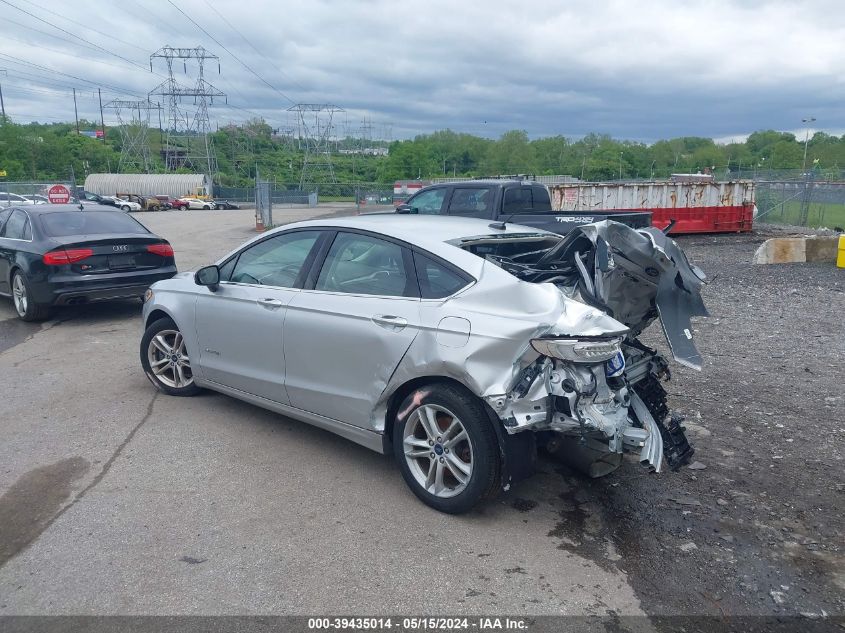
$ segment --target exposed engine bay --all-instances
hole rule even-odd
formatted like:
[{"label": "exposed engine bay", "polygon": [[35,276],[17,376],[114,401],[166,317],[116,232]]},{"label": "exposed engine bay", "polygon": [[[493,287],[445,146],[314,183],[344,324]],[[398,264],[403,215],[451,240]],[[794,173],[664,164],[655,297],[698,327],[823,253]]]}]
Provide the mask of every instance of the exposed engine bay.
[{"label": "exposed engine bay", "polygon": [[527,282],[554,284],[567,299],[565,314],[542,335],[532,340],[516,378],[507,393],[486,398],[510,434],[532,430],[551,452],[562,452],[585,463],[590,474],[597,477],[617,467],[624,452],[636,453],[641,463],[660,473],[664,457],[673,471],[688,463],[694,452],[686,439],[681,418],[670,413],[662,383],[672,378],[667,361],[656,351],[642,344],[637,337],[658,318],[675,361],[700,371],[702,359],[692,340],[691,317],[708,315],[700,294],[704,273],[690,263],[676,242],[654,227],[636,230],[616,222],[606,221],[577,227],[563,238],[546,234],[509,235],[507,241],[492,236],[466,241],[460,245]]}]

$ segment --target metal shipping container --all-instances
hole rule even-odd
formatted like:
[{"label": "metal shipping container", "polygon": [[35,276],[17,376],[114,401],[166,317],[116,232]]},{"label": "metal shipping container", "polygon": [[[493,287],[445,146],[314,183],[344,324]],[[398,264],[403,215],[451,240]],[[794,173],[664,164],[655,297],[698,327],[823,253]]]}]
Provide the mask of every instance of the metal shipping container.
[{"label": "metal shipping container", "polygon": [[561,211],[652,211],[652,224],[661,229],[666,227],[671,220],[678,220],[671,234],[695,233],[746,232],[751,230],[755,208],[754,182],[742,180],[726,182],[672,182],[668,181],[617,183],[575,183],[549,186],[553,209]]}]

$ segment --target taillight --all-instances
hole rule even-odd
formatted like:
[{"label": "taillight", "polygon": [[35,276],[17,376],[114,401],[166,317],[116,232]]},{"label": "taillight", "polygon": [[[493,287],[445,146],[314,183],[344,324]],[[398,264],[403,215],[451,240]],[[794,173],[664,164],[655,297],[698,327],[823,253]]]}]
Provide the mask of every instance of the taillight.
[{"label": "taillight", "polygon": [[157,244],[152,244],[147,246],[147,251],[151,253],[159,255],[163,257],[173,257],[174,253],[173,249],[171,245],[166,243],[161,243]]},{"label": "taillight", "polygon": [[92,249],[82,248],[84,249],[61,249],[48,252],[43,255],[43,262],[47,265],[62,265],[75,263],[92,256],[94,253]]}]

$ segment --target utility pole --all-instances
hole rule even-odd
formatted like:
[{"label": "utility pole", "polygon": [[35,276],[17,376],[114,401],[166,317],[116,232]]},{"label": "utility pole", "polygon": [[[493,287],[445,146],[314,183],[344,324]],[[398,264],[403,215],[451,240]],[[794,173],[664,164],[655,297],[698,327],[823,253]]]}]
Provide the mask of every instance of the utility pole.
[{"label": "utility pole", "polygon": [[79,126],[78,112],[76,94],[75,88],[73,88],[73,96],[75,116],[76,128],[77,135],[81,134],[80,133]]},{"label": "utility pole", "polygon": [[809,132],[809,124],[817,120],[813,117],[810,117],[802,119],[802,123],[804,123],[806,128],[804,150],[802,166],[802,174],[806,173],[807,152],[808,148]]},{"label": "utility pole", "polygon": [[106,131],[104,121],[103,108],[102,101],[101,90],[102,89],[98,88],[98,92],[99,104],[101,115],[101,121],[102,135],[103,145],[107,144],[106,143]]},{"label": "utility pole", "polygon": [[[0,115],[2,115],[2,122],[5,123],[5,109],[2,92],[2,86],[0,83]],[[0,68],[0,72],[4,75],[6,74],[6,70]]]}]

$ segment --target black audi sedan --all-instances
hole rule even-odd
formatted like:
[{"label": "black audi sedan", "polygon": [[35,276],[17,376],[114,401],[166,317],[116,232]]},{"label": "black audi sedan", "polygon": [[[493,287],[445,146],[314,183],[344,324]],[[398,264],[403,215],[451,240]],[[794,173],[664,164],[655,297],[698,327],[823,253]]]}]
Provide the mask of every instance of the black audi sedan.
[{"label": "black audi sedan", "polygon": [[177,272],[173,249],[167,241],[152,233],[130,215],[89,205],[47,205],[0,208],[0,295],[11,296],[17,315],[26,322],[46,319],[52,306],[137,297],[142,297],[151,283],[172,277]]}]

